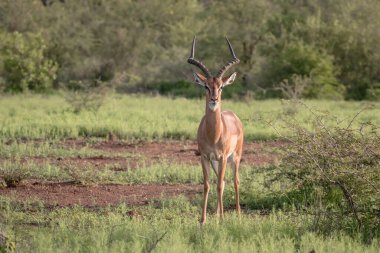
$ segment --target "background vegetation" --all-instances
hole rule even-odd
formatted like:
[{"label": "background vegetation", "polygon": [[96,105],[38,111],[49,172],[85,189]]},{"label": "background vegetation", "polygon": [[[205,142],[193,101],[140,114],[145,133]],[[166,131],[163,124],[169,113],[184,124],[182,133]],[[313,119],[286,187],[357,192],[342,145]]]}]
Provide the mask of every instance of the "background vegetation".
[{"label": "background vegetation", "polygon": [[[203,99],[190,99],[180,98],[174,99],[160,96],[126,95],[114,94],[107,97],[105,103],[97,110],[83,110],[79,112],[63,96],[53,95],[48,96],[38,95],[27,95],[3,96],[0,102],[0,138],[4,140],[24,139],[29,140],[37,139],[60,140],[70,138],[98,138],[105,139],[111,132],[118,138],[126,141],[175,139],[180,140],[196,138],[196,130],[204,113],[205,104]],[[313,113],[306,109],[307,107],[320,112],[328,126],[341,126],[348,123],[355,113],[363,108],[367,108],[358,117],[354,123],[355,127],[360,128],[361,124],[368,122],[378,125],[380,124],[380,116],[379,103],[369,103],[346,101],[327,101],[311,100],[301,103],[283,100],[274,100],[238,102],[226,100],[223,104],[223,109],[234,111],[244,123],[245,141],[264,140],[270,140],[282,138],[279,134],[289,138],[291,131],[283,125],[276,130],[270,124],[276,125],[293,117],[299,125],[311,131],[315,129]]]},{"label": "background vegetation", "polygon": [[[0,198],[0,233],[7,234],[8,240],[4,247],[15,247],[20,251],[34,250],[43,252],[72,251],[126,251],[149,252],[150,247],[159,252],[171,249],[192,252],[204,252],[218,248],[221,252],[242,251],[273,252],[282,247],[282,252],[309,251],[313,250],[340,252],[379,252],[380,221],[379,210],[380,169],[379,114],[379,103],[344,101],[337,102],[316,100],[300,101],[265,100],[241,102],[227,101],[222,106],[235,112],[243,119],[247,142],[257,140],[278,140],[265,152],[274,153],[279,157],[273,164],[258,166],[244,162],[240,173],[241,185],[240,189],[243,214],[239,219],[231,210],[234,205],[234,194],[232,170],[227,170],[225,191],[226,221],[219,223],[212,213],[216,206],[215,187],[211,190],[209,223],[201,229],[197,224],[202,200],[201,193],[194,199],[183,198],[171,199],[163,196],[142,207],[122,205],[89,209],[81,206],[61,208],[53,208],[35,199],[21,201],[11,196]],[[135,142],[171,139],[194,139],[196,127],[203,113],[204,101],[200,99],[171,98],[156,96],[114,94],[107,97],[106,103],[97,110],[83,110],[77,113],[62,95],[5,95],[0,102],[0,167],[1,187],[23,187],[22,182],[33,180],[44,182],[72,182],[81,187],[89,187],[99,184],[126,184],[130,185],[153,184],[167,185],[174,184],[201,184],[203,179],[199,165],[192,165],[163,159],[152,163],[154,159],[134,153],[96,149],[93,144],[102,143],[112,133],[120,146]],[[127,161],[131,158],[137,161],[135,169],[126,169],[114,163],[102,166],[70,163],[70,159],[79,157],[118,158]],[[65,139],[83,139],[87,144],[79,147],[65,145]],[[58,159],[68,162],[60,164],[53,163]],[[211,181],[216,180],[214,173]]]},{"label": "background vegetation", "polygon": [[365,99],[378,100],[380,92],[380,43],[379,20],[380,4],[379,0],[339,0],[335,1],[319,0],[254,0],[238,0],[228,4],[223,1],[189,0],[180,1],[172,0],[157,1],[110,0],[61,1],[55,0],[7,1],[0,2],[0,49],[1,53],[0,86],[4,91],[17,92],[28,90],[42,92],[57,88],[81,89],[94,86],[113,86],[120,90],[157,92],[188,96],[199,96],[189,84],[191,68],[186,62],[192,37],[198,35],[197,55],[210,68],[215,70],[230,57],[222,36],[229,36],[241,61],[237,69],[240,74],[239,83],[235,88],[235,95],[247,95],[261,98],[286,96],[279,85],[285,82],[289,88],[298,90],[297,97],[340,99]]},{"label": "background vegetation", "polygon": [[[168,140],[194,140],[197,127],[204,112],[203,92],[191,82],[191,67],[186,63],[193,35],[198,37],[196,56],[214,71],[230,58],[223,36],[228,35],[241,62],[236,68],[239,73],[238,81],[223,92],[223,108],[232,110],[241,118],[245,131],[245,141],[274,140],[270,153],[277,153],[273,164],[260,166],[244,163],[241,169],[241,201],[243,213],[240,219],[230,212],[234,204],[234,192],[231,171],[227,172],[225,193],[226,219],[221,223],[210,213],[208,225],[199,228],[198,221],[202,198],[188,199],[182,196],[172,199],[163,196],[144,206],[114,206],[87,208],[80,206],[60,208],[49,206],[37,199],[20,200],[10,196],[0,196],[0,252],[105,252],[213,252],[380,252],[380,112],[379,108],[380,90],[380,0],[237,0],[230,3],[220,0],[29,0],[3,0],[0,5],[0,188],[29,187],[22,182],[60,183],[71,182],[77,187],[91,187],[97,184],[113,184],[138,185],[201,184],[203,179],[199,166],[166,160],[157,160],[134,153],[95,149],[93,145],[105,141],[123,146],[136,142]],[[72,159],[93,158],[108,160],[137,161],[134,169],[123,168],[118,162],[101,166],[71,163]],[[211,189],[210,210],[216,210],[215,189]],[[64,145],[69,139],[86,143],[80,147]]]}]

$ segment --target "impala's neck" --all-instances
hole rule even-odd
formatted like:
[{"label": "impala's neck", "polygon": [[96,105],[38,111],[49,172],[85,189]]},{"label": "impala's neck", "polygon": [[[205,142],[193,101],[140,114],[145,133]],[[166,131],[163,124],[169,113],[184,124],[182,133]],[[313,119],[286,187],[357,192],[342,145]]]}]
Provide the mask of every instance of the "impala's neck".
[{"label": "impala's neck", "polygon": [[221,135],[223,131],[223,127],[221,113],[221,102],[219,102],[218,106],[215,111],[214,111],[209,108],[208,101],[206,103],[206,113],[205,122],[207,134],[209,141],[215,144],[220,138]]}]

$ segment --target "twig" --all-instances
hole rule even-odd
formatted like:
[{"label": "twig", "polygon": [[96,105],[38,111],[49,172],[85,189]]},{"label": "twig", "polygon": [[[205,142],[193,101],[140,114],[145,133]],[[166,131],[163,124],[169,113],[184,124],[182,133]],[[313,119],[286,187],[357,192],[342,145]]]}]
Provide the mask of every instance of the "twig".
[{"label": "twig", "polygon": [[158,243],[162,240],[167,233],[167,231],[163,233],[160,238],[156,239],[150,246],[149,248],[144,250],[143,252],[145,253],[149,253],[153,251],[156,247]]},{"label": "twig", "polygon": [[356,220],[357,220],[359,227],[360,230],[362,226],[362,222],[358,215],[357,207],[356,206],[351,194],[346,188],[340,181],[336,181],[336,184],[339,186],[343,193],[351,210],[354,215]]},{"label": "twig", "polygon": [[368,107],[366,107],[362,108],[360,111],[359,110],[353,118],[352,118],[347,127],[346,130],[350,129],[351,126],[355,119],[364,111],[368,109]]}]

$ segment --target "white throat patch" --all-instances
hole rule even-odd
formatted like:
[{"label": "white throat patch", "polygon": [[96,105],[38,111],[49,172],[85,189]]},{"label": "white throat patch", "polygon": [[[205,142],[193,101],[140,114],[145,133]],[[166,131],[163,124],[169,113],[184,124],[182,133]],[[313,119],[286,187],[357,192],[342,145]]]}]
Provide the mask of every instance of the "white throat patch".
[{"label": "white throat patch", "polygon": [[215,111],[216,111],[217,108],[219,103],[217,102],[209,102],[208,105],[210,110]]}]

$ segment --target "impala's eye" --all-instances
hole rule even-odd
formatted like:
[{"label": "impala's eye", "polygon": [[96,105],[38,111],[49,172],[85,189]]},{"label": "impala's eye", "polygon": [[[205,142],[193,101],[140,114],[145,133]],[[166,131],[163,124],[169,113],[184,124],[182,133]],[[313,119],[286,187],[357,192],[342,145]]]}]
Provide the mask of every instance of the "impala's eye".
[{"label": "impala's eye", "polygon": [[210,91],[210,88],[209,87],[205,85],[206,86],[204,86],[206,90]]}]

